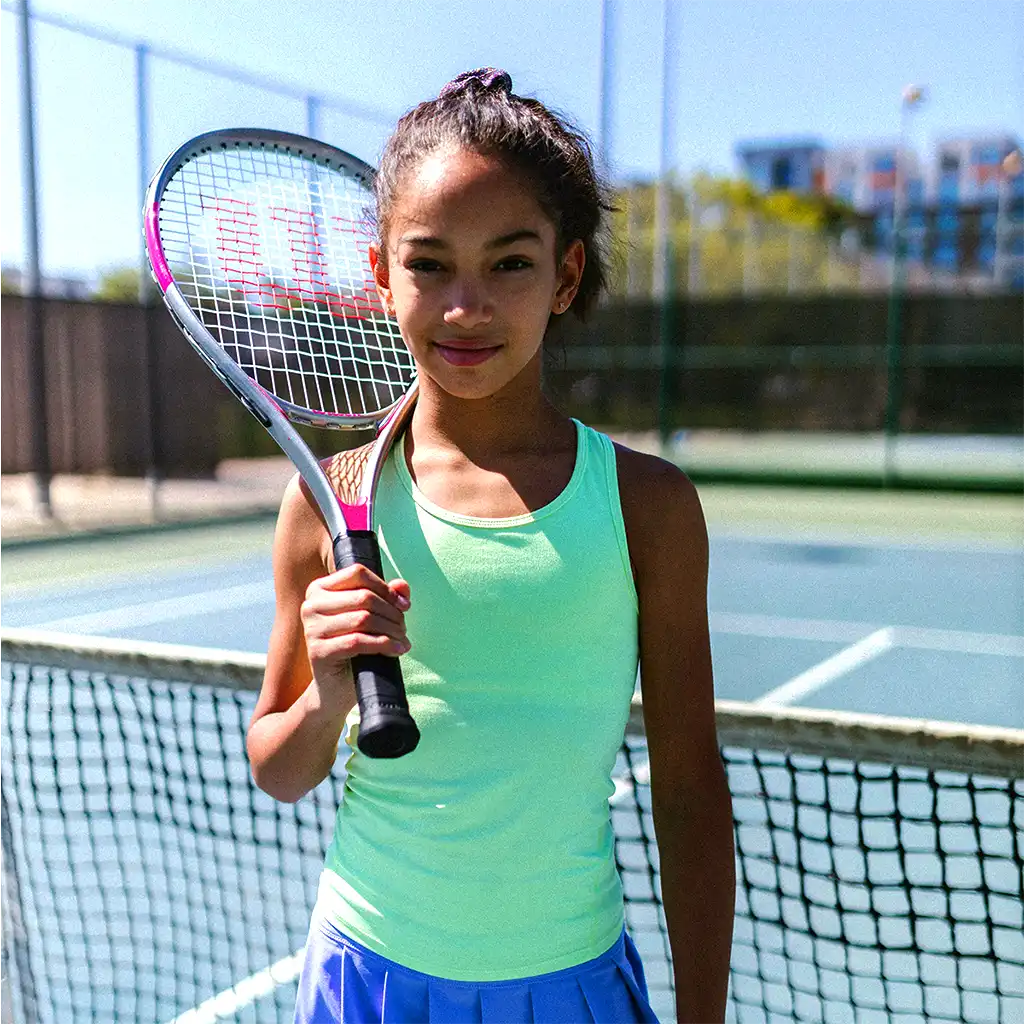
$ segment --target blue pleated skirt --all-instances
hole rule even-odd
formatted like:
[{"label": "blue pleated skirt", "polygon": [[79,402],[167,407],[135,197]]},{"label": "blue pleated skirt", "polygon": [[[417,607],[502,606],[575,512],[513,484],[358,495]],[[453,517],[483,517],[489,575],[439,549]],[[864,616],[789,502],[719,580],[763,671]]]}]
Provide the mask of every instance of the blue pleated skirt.
[{"label": "blue pleated skirt", "polygon": [[329,922],[315,915],[310,930],[298,987],[295,1024],[592,1024],[658,1024],[649,1002],[642,964],[637,950],[625,930],[612,947],[598,957],[571,968],[518,980],[480,983],[448,980],[406,968],[354,942]]}]

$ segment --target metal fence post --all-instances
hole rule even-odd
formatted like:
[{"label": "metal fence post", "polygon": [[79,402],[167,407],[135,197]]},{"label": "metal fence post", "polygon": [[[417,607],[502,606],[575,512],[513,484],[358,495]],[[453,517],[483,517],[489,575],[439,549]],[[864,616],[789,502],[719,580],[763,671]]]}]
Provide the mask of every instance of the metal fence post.
[{"label": "metal fence post", "polygon": [[316,95],[311,94],[306,96],[305,102],[306,108],[306,136],[317,140],[319,128],[319,112],[320,102]]},{"label": "metal fence post", "polygon": [[33,470],[35,475],[39,508],[45,518],[52,518],[51,480],[52,474],[46,401],[46,374],[41,287],[34,106],[31,49],[31,16],[28,0],[23,0],[19,13],[19,45],[21,69],[20,98],[22,166],[24,203],[25,260],[23,290],[27,299],[26,312],[29,399],[31,411],[32,431],[31,441]]},{"label": "metal fence post", "polygon": [[611,90],[611,44],[612,40],[611,21],[611,0],[601,0],[600,39],[599,98],[599,172],[607,177],[610,173]]},{"label": "metal fence post", "polygon": [[[159,379],[155,338],[152,320],[155,312],[155,300],[144,236],[140,230],[140,247],[138,269],[138,300],[142,314],[146,393],[147,468],[146,472],[151,520],[156,521],[160,519],[161,482],[163,474],[163,455],[160,432],[159,401]],[[140,222],[148,188],[150,172],[148,90],[148,49],[143,43],[135,46],[135,73],[137,128],[137,152]]]},{"label": "metal fence post", "polygon": [[887,387],[882,474],[884,486],[891,486],[896,480],[895,447],[900,428],[900,415],[902,403],[902,329],[903,295],[906,283],[906,246],[905,229],[907,176],[904,162],[909,114],[914,106],[920,103],[924,95],[923,88],[911,85],[904,89],[901,97],[899,142],[896,152],[892,216],[892,239],[893,249],[887,318],[886,347],[886,369]]},{"label": "metal fence post", "polygon": [[663,23],[659,152],[659,172],[655,201],[655,220],[653,266],[653,294],[659,304],[659,397],[658,426],[662,452],[667,454],[668,439],[671,430],[670,415],[672,388],[672,376],[675,366],[675,350],[673,334],[672,303],[674,288],[672,250],[672,221],[670,168],[672,164],[672,123],[670,76],[670,62],[672,51],[671,17],[673,8],[672,0],[663,0]]}]

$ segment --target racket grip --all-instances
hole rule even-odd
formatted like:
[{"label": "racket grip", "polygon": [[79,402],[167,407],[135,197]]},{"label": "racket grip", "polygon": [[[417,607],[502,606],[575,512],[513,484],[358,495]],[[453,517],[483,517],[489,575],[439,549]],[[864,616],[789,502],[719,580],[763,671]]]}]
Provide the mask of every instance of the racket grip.
[{"label": "racket grip", "polygon": [[[399,659],[382,654],[356,655],[351,662],[360,714],[360,723],[357,741],[358,750],[367,756],[378,758],[396,758],[415,750],[421,735],[410,714]],[[340,536],[333,541],[335,565],[339,568],[359,563],[384,578],[378,542],[374,532],[357,530]]]}]

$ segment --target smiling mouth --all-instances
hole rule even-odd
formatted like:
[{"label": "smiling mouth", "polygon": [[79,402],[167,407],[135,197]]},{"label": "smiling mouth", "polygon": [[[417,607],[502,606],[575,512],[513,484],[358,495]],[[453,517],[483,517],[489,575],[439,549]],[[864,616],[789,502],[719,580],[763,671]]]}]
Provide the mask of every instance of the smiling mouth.
[{"label": "smiling mouth", "polygon": [[501,344],[489,345],[478,342],[458,341],[433,342],[438,352],[445,361],[454,366],[473,366],[478,365],[488,360],[496,354],[501,348]]}]

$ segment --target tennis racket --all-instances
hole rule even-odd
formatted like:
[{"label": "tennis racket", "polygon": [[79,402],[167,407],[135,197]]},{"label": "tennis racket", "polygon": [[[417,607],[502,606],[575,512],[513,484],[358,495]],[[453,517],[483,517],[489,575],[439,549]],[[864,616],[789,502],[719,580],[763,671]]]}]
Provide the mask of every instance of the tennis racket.
[{"label": "tennis racket", "polygon": [[[382,307],[369,268],[367,247],[373,237],[368,214],[373,204],[373,169],[345,152],[314,140],[281,132],[240,129],[205,133],[182,146],[167,159],[149,187],[144,214],[145,241],[154,277],[177,326],[216,375],[270,433],[307,483],[330,531],[336,568],[360,563],[382,576],[379,547],[372,529],[374,493],[386,455],[410,415],[417,391],[414,365],[395,322]],[[420,736],[409,710],[398,658],[363,654],[352,659],[361,721],[356,745],[371,757],[398,757],[414,749]],[[341,497],[292,424],[378,430],[353,488]]]}]

